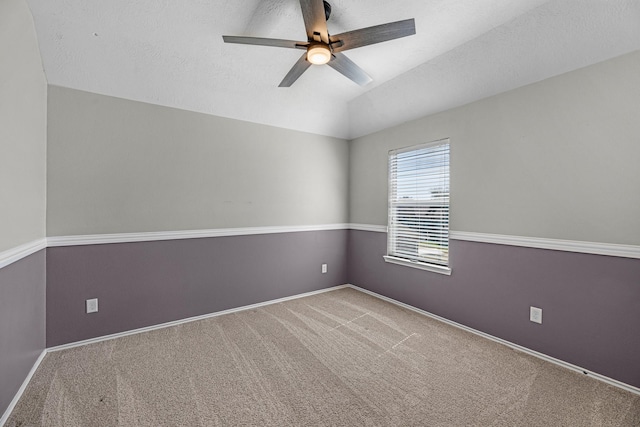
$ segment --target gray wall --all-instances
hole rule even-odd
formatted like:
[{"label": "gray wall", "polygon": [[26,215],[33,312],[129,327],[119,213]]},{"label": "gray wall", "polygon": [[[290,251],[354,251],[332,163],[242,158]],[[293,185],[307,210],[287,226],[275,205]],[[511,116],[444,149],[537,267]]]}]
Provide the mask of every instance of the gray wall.
[{"label": "gray wall", "polygon": [[[636,245],[640,245],[640,108],[640,51],[358,139],[350,144],[350,222],[387,225],[387,156],[390,149],[451,137],[451,229],[461,231]],[[450,253],[451,277],[383,262],[387,234],[352,230],[349,239],[349,282],[479,330],[639,387],[640,383],[640,343],[635,325],[640,325],[640,260],[452,240]],[[543,308],[543,325],[529,322],[529,306]]]},{"label": "gray wall", "polygon": [[49,96],[47,232],[48,236],[263,226],[313,225],[347,222],[348,145],[344,140],[282,129],[78,91],[50,85]]},{"label": "gray wall", "polygon": [[[349,238],[349,279],[351,283],[487,333],[640,388],[640,376],[638,326],[640,322],[640,260],[633,259],[453,240],[451,244],[452,275],[448,276],[386,263],[382,257],[386,251],[386,233],[351,230]],[[544,323],[538,324],[529,321],[529,306],[542,307]]]},{"label": "gray wall", "polygon": [[[0,253],[45,237],[46,176],[46,83],[43,71],[32,17],[25,0],[2,0],[0,4]],[[0,269],[0,417],[2,415],[45,346],[45,255],[43,250],[22,260]]]},{"label": "gray wall", "polygon": [[[47,347],[238,307],[344,284],[347,280],[347,230],[334,230],[166,241],[49,248],[47,252]],[[84,300],[98,297],[99,312],[85,315]],[[328,273],[321,274],[321,263],[328,263]]]},{"label": "gray wall", "polygon": [[[48,169],[48,203],[47,230],[49,236],[267,226],[317,225],[348,222],[348,143],[344,140],[292,131],[57,87],[49,86]],[[123,244],[48,248],[47,269],[47,346],[51,346],[190,317],[346,283],[347,231],[341,230]],[[100,312],[85,315],[85,299],[98,297]],[[322,263],[329,263],[329,274],[320,274]]]},{"label": "gray wall", "polygon": [[390,149],[451,137],[451,230],[461,231],[636,245],[640,244],[640,126],[638,102],[640,95],[640,51],[626,55],[442,113],[411,122],[354,140],[350,148],[350,222],[387,225],[387,154]]},{"label": "gray wall", "polygon": [[33,255],[0,269],[0,418],[15,395],[37,359],[45,347],[45,251],[41,250]]},{"label": "gray wall", "polygon": [[3,0],[0,4],[0,154],[0,252],[45,237],[45,219],[46,131],[46,81],[44,75],[32,17],[25,0]]}]

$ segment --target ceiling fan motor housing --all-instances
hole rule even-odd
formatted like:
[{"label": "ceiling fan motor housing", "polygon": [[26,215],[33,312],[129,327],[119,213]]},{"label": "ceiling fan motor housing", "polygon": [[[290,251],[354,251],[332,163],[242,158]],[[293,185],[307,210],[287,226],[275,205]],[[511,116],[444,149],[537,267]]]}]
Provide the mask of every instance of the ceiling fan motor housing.
[{"label": "ceiling fan motor housing", "polygon": [[327,1],[323,1],[325,13],[325,20],[328,21],[330,17],[331,13],[331,6]]}]

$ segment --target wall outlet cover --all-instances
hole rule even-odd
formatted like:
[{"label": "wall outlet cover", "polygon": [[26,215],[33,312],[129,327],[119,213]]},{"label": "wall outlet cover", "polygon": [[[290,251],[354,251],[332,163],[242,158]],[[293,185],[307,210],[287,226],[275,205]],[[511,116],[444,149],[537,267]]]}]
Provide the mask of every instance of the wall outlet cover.
[{"label": "wall outlet cover", "polygon": [[325,272],[326,274],[328,270],[327,265],[328,264],[322,264],[321,272],[324,274]]},{"label": "wall outlet cover", "polygon": [[530,309],[530,321],[535,323],[542,324],[542,309],[540,308],[535,307],[531,306]]},{"label": "wall outlet cover", "polygon": [[93,313],[98,312],[98,300],[99,299],[95,298],[94,299],[90,299],[86,300],[86,313]]}]

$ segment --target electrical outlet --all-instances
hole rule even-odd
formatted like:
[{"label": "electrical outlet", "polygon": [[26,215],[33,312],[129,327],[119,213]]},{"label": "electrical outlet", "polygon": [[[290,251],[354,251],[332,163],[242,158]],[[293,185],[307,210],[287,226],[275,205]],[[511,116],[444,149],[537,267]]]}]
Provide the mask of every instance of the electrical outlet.
[{"label": "electrical outlet", "polygon": [[542,324],[542,309],[531,306],[530,309],[530,321],[535,323]]},{"label": "electrical outlet", "polygon": [[99,299],[95,298],[94,299],[90,299],[86,300],[86,313],[93,313],[98,312],[98,300]]},{"label": "electrical outlet", "polygon": [[328,264],[322,264],[321,271],[323,274],[327,273],[328,270],[327,265]]}]

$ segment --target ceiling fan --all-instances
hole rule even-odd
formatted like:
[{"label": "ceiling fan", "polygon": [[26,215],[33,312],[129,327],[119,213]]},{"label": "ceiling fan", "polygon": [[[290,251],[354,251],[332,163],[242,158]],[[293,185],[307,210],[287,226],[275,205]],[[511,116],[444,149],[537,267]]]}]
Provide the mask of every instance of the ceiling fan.
[{"label": "ceiling fan", "polygon": [[363,86],[372,81],[371,77],[341,52],[348,50],[416,34],[415,19],[409,19],[365,28],[347,32],[333,36],[328,33],[327,22],[331,14],[331,6],[327,1],[319,0],[300,0],[301,7],[308,40],[305,42],[289,40],[241,36],[223,36],[224,43],[232,43],[301,49],[306,51],[294,65],[279,85],[279,87],[290,87],[312,64],[319,65],[326,64],[358,84]]}]

